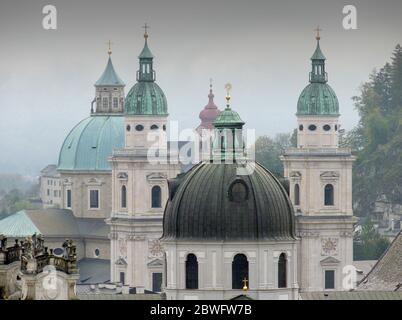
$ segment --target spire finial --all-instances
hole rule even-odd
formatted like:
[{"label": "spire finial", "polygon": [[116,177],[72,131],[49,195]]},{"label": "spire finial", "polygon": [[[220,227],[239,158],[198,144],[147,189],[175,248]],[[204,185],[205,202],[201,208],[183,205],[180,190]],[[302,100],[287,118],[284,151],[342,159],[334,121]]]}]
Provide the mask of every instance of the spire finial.
[{"label": "spire finial", "polygon": [[112,50],[111,47],[113,43],[109,40],[107,44],[108,46],[108,55],[110,56],[112,54]]},{"label": "spire finial", "polygon": [[144,37],[147,41],[148,35],[148,31],[149,27],[146,22],[145,24],[144,22],[144,27],[143,25],[144,31]]},{"label": "spire finial", "polygon": [[211,78],[209,79],[210,85],[210,91],[212,91],[213,81],[213,79]]},{"label": "spire finial", "polygon": [[321,30],[319,24],[316,29],[313,30],[316,31],[316,39],[318,42],[321,38],[320,35],[320,31],[322,31],[322,28]]},{"label": "spire finial", "polygon": [[225,86],[226,91],[226,95],[227,107],[229,110],[230,106],[230,98],[231,100],[230,92],[232,88],[232,85],[229,83],[228,82]]}]

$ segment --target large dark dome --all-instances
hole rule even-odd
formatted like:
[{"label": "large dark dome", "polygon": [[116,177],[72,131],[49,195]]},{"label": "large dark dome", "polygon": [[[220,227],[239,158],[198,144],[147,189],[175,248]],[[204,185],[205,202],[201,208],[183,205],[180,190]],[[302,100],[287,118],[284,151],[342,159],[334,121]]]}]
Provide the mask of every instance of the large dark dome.
[{"label": "large dark dome", "polygon": [[[202,240],[259,240],[265,239],[280,240],[295,239],[295,227],[293,207],[285,189],[277,179],[267,169],[255,162],[227,164],[218,164],[203,162],[194,167],[184,175],[180,175],[175,179],[169,181],[169,200],[165,209],[163,228],[163,239]],[[247,175],[237,175],[237,169],[246,167],[251,170],[255,163],[254,173]]]}]

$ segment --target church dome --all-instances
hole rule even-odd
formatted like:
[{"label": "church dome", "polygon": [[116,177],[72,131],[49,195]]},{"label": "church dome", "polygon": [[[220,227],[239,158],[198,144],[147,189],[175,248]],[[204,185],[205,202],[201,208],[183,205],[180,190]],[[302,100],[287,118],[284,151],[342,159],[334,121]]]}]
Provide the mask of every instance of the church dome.
[{"label": "church dome", "polygon": [[[218,164],[210,162],[201,162],[184,175],[180,175],[175,179],[169,181],[169,199],[165,209],[163,228],[163,238],[167,240],[171,239],[192,240],[258,240],[267,239],[278,240],[295,239],[295,225],[293,208],[285,189],[274,175],[262,166],[255,162],[224,164]],[[238,175],[239,170],[246,169],[253,173],[247,175]]]},{"label": "church dome", "polygon": [[64,141],[59,155],[58,170],[79,171],[109,171],[111,168],[108,162],[108,158],[112,153],[113,149],[120,149],[124,147],[124,120],[123,116],[113,115],[115,116],[105,116],[95,115],[81,121],[72,129]]},{"label": "church dome", "polygon": [[316,39],[317,43],[315,51],[311,57],[312,67],[310,74],[310,84],[305,87],[299,98],[297,108],[297,115],[339,116],[339,103],[336,95],[333,89],[327,84],[328,76],[325,67],[325,61],[326,59],[320,48],[320,36],[318,31]]},{"label": "church dome", "polygon": [[336,95],[333,89],[326,83],[310,83],[302,92],[299,98],[297,106],[297,115],[328,115],[339,116],[339,103]]},{"label": "church dome", "polygon": [[129,92],[126,98],[125,105],[125,113],[131,115],[168,115],[167,100],[161,88],[154,82],[142,81],[138,81]]},{"label": "church dome", "polygon": [[137,82],[131,89],[126,97],[125,106],[125,113],[128,115],[151,115],[164,116],[168,115],[167,100],[165,95],[160,87],[155,82],[155,72],[153,68],[153,59],[154,57],[148,46],[148,34],[146,31],[144,35],[145,40],[144,47],[138,58],[139,58],[139,69],[137,72]]}]

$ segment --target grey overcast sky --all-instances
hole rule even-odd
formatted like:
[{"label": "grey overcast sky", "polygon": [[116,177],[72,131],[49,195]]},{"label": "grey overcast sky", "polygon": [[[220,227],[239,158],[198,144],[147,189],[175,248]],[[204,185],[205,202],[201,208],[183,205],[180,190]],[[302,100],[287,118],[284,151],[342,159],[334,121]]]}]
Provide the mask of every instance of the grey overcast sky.
[{"label": "grey overcast sky", "polygon": [[[0,172],[17,172],[25,174],[35,174],[48,163],[56,163],[61,145],[65,137],[75,124],[89,115],[90,103],[94,95],[94,83],[102,73],[107,62],[106,43],[109,39],[113,42],[113,61],[118,74],[126,83],[126,94],[135,81],[138,55],[143,45],[142,26],[146,21],[150,26],[149,46],[154,54],[158,83],[167,95],[171,120],[178,120],[181,128],[195,127],[199,124],[198,114],[207,102],[209,78],[213,78],[216,105],[224,108],[224,83],[232,82],[232,105],[247,123],[247,128],[255,128],[257,135],[290,132],[296,125],[295,113],[298,96],[307,83],[311,56],[315,48],[314,29],[318,24],[323,28],[321,46],[326,58],[330,84],[339,96],[342,128],[350,129],[359,121],[350,97],[358,94],[359,86],[366,80],[373,69],[381,67],[389,58],[396,44],[402,42],[402,0],[304,0],[292,1],[246,0],[148,0],[144,1],[104,0],[0,0]],[[42,7],[47,4],[55,5],[58,12],[58,29],[50,31],[42,29]],[[358,30],[344,30],[342,26],[342,8],[349,3],[357,7]]]}]

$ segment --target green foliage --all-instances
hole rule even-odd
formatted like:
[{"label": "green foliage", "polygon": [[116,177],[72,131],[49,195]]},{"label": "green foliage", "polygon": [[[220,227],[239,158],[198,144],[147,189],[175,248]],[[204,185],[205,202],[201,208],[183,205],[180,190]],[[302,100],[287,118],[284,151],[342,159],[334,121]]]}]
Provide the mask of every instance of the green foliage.
[{"label": "green foliage", "polygon": [[364,83],[361,88],[361,93],[359,97],[354,97],[355,105],[360,117],[358,126],[340,139],[341,146],[351,147],[357,158],[354,167],[354,182],[353,195],[355,202],[355,211],[357,215],[363,216],[372,211],[375,202],[379,197],[384,196],[393,203],[402,204],[402,48],[398,44],[393,54],[392,63],[386,63],[384,67],[372,73],[368,82]]},{"label": "green foliage", "polygon": [[256,161],[260,163],[274,174],[279,177],[283,177],[283,165],[279,157],[290,147],[295,146],[296,142],[295,134],[285,133],[277,134],[274,139],[267,136],[262,136],[257,139],[255,145],[255,153]]},{"label": "green foliage", "polygon": [[33,189],[23,192],[18,189],[14,189],[5,194],[1,197],[0,204],[0,219],[4,218],[13,213],[26,209],[32,209],[35,207],[28,200],[32,193],[37,191],[35,186]]},{"label": "green foliage", "polygon": [[365,222],[362,226],[361,230],[356,232],[354,237],[353,248],[354,256],[354,260],[378,260],[388,247],[390,243],[388,239],[380,235],[376,230],[373,224],[368,217]]}]

